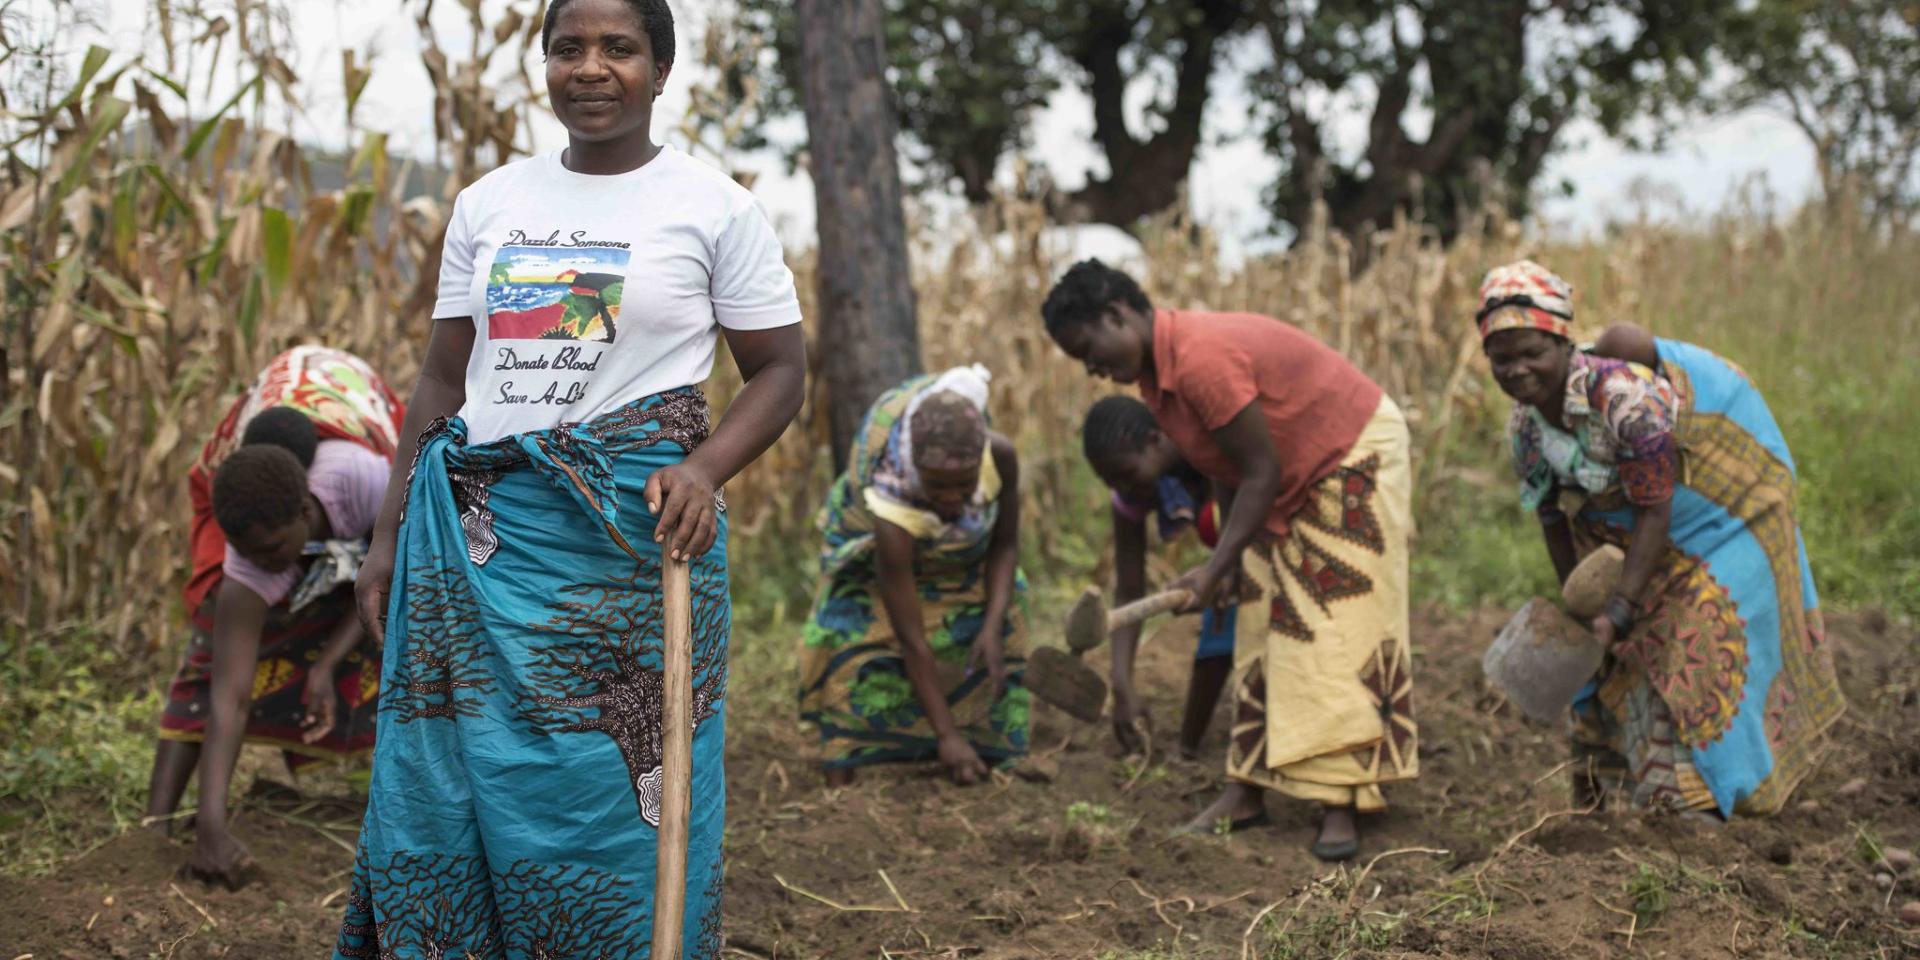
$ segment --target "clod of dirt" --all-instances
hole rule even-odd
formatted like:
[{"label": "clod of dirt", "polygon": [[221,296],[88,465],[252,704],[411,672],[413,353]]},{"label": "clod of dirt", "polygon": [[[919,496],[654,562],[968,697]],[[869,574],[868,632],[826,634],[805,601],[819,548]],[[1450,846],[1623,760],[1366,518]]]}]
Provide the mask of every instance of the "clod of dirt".
[{"label": "clod of dirt", "polygon": [[1902,905],[1896,913],[1902,922],[1911,925],[1920,925],[1920,901],[1913,901]]},{"label": "clod of dirt", "polygon": [[1776,864],[1784,866],[1792,864],[1794,857],[1794,847],[1792,841],[1784,837],[1780,837],[1768,846],[1766,853],[1767,859]]},{"label": "clod of dirt", "polygon": [[1739,878],[1741,890],[1758,905],[1770,912],[1782,912],[1787,910],[1791,902],[1777,881],[1761,873],[1746,873]]},{"label": "clod of dirt", "polygon": [[1059,761],[1051,757],[1034,755],[1026,758],[1012,771],[1021,779],[1036,783],[1052,783],[1060,773]]},{"label": "clod of dirt", "polygon": [[1797,809],[1801,812],[1806,813],[1813,813],[1821,810],[1821,805],[1819,801],[1810,799],[1801,802],[1797,805]]},{"label": "clod of dirt", "polygon": [[1895,874],[1904,873],[1913,868],[1916,860],[1914,853],[1904,848],[1887,847],[1882,850],[1882,864],[1887,871]]},{"label": "clod of dirt", "polygon": [[1884,872],[1879,872],[1874,875],[1874,883],[1875,887],[1882,891],[1891,890],[1894,885],[1894,879],[1892,875]]},{"label": "clod of dirt", "polygon": [[1849,798],[1857,796],[1865,792],[1869,784],[1867,778],[1856,778],[1849,781],[1835,791],[1835,797]]}]

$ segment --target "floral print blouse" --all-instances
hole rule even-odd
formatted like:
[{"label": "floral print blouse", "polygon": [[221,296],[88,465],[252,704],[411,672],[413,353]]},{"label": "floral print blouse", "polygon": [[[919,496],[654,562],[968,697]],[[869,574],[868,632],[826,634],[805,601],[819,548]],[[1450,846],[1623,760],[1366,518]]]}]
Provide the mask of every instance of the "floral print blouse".
[{"label": "floral print blouse", "polygon": [[1678,445],[1672,433],[1680,402],[1668,379],[1641,365],[1575,351],[1569,370],[1564,407],[1565,429],[1550,423],[1536,407],[1516,403],[1508,425],[1508,436],[1523,506],[1532,511],[1561,487],[1596,494],[1620,485],[1630,503],[1641,506],[1657,505],[1671,499],[1678,479]]}]

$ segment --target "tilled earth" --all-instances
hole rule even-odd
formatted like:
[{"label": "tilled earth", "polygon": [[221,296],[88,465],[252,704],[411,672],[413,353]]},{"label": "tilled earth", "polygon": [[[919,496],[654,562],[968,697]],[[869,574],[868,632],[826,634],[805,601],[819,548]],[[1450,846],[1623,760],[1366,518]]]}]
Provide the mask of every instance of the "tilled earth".
[{"label": "tilled earth", "polygon": [[[1920,928],[1898,920],[1899,907],[1920,898],[1920,872],[1881,882],[1869,862],[1876,850],[1920,845],[1920,637],[1876,614],[1828,616],[1849,704],[1823,764],[1780,817],[1717,826],[1681,817],[1571,811],[1559,731],[1523,721],[1485,687],[1478,660],[1502,615],[1460,618],[1425,613],[1415,621],[1417,700],[1423,739],[1423,777],[1389,789],[1390,812],[1366,821],[1362,855],[1351,865],[1329,868],[1306,853],[1314,816],[1303,804],[1275,803],[1276,826],[1223,837],[1171,837],[1212,794],[1224,745],[1221,716],[1203,762],[1114,756],[1108,731],[1037,710],[1032,775],[959,791],[925,768],[885,769],[832,793],[799,760],[805,746],[784,704],[733,704],[730,719],[727,956],[754,958],[956,957],[1171,958],[1416,957],[1920,957]],[[242,802],[235,827],[261,865],[254,882],[234,893],[177,877],[186,845],[136,831],[112,839],[48,876],[0,885],[0,958],[324,957],[337,929],[358,813],[352,802],[265,788]],[[1142,682],[1164,731],[1174,727],[1189,645],[1161,641],[1144,654]]]}]

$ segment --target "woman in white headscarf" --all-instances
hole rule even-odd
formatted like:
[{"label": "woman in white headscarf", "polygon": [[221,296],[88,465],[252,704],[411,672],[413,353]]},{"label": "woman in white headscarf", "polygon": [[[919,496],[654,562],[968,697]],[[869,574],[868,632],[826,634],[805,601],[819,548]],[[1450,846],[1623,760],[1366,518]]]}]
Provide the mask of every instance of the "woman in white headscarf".
[{"label": "woman in white headscarf", "polygon": [[1010,440],[990,430],[986,413],[989,373],[975,365],[912,379],[882,395],[868,412],[844,473],[832,486],[820,520],[825,535],[820,588],[799,645],[801,720],[819,732],[819,761],[830,785],[846,784],[860,765],[938,759],[962,785],[984,780],[989,767],[1009,763],[1026,752],[1029,695],[1022,685],[1025,580],[1017,569],[1019,514],[1017,458]]}]

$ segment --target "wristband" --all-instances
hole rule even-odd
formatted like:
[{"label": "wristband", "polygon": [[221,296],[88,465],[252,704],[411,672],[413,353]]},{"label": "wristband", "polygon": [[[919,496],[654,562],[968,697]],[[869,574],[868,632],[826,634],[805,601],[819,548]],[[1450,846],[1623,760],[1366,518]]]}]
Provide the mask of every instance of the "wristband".
[{"label": "wristband", "polygon": [[1621,594],[1614,594],[1609,600],[1603,610],[1603,614],[1614,626],[1617,636],[1624,637],[1631,629],[1635,622],[1635,612],[1633,602]]}]

